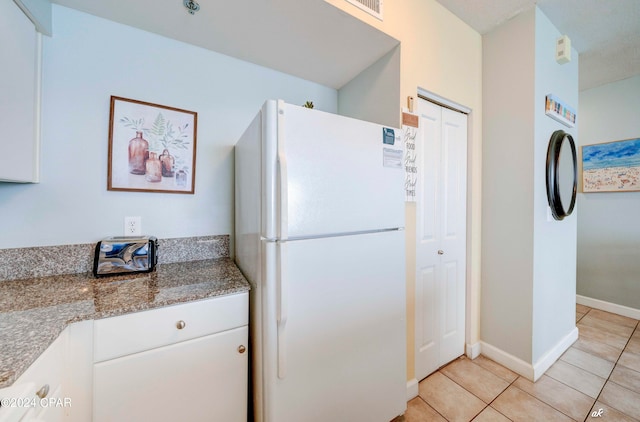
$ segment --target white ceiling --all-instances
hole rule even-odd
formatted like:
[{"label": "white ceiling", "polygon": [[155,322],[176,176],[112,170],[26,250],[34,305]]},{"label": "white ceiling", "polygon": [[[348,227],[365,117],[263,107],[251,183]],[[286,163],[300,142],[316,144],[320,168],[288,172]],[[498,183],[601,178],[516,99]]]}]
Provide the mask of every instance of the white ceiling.
[{"label": "white ceiling", "polygon": [[583,90],[640,74],[640,0],[436,0],[476,30],[482,34],[489,32],[502,23],[537,4],[541,10],[561,32],[571,38],[572,46],[579,52],[579,89]]},{"label": "white ceiling", "polygon": [[[189,15],[180,0],[52,0],[56,3],[182,41],[278,70],[338,89],[396,45],[398,41],[323,1],[279,0],[200,0],[201,10],[194,15]],[[502,23],[536,4],[563,34],[568,35],[580,55],[579,86],[582,90],[640,74],[640,0],[436,0],[483,35]],[[329,27],[326,22],[334,23]]]},{"label": "white ceiling", "polygon": [[55,3],[171,38],[274,69],[337,89],[341,87],[396,46],[398,41],[324,1],[276,0],[197,0],[202,8],[192,16],[188,13],[181,0],[52,0]]}]

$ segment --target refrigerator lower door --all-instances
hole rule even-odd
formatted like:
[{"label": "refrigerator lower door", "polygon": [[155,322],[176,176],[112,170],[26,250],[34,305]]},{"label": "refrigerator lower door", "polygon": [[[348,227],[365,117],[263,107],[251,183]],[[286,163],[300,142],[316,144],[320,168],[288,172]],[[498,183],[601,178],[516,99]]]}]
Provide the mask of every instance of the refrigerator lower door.
[{"label": "refrigerator lower door", "polygon": [[403,413],[406,407],[406,314],[404,231],[385,232],[268,244],[266,279],[264,286],[261,311],[263,328],[261,397],[263,401],[261,420],[268,422],[331,421],[349,421],[386,422]]}]

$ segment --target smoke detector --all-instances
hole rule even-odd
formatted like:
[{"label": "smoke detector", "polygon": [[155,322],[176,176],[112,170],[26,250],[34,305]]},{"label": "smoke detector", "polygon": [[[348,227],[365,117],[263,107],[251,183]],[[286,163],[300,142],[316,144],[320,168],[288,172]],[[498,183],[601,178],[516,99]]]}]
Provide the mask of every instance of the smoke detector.
[{"label": "smoke detector", "polygon": [[562,64],[567,63],[571,61],[571,41],[567,35],[564,35],[557,39],[556,48],[556,59],[557,63]]}]

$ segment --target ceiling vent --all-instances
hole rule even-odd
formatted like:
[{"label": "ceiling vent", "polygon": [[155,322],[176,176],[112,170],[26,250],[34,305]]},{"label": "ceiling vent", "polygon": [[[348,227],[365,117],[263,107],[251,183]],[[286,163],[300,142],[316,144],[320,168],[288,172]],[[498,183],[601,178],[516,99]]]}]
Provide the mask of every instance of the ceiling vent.
[{"label": "ceiling vent", "polygon": [[383,21],[383,0],[347,0],[348,2],[365,11],[379,19]]}]

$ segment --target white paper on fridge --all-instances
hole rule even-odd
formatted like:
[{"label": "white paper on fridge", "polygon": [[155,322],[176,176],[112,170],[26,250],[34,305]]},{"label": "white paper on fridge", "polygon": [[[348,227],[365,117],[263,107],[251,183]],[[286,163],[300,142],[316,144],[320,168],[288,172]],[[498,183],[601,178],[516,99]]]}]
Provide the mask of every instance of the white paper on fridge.
[{"label": "white paper on fridge", "polygon": [[402,169],[403,151],[402,149],[383,148],[383,166],[393,168]]}]

